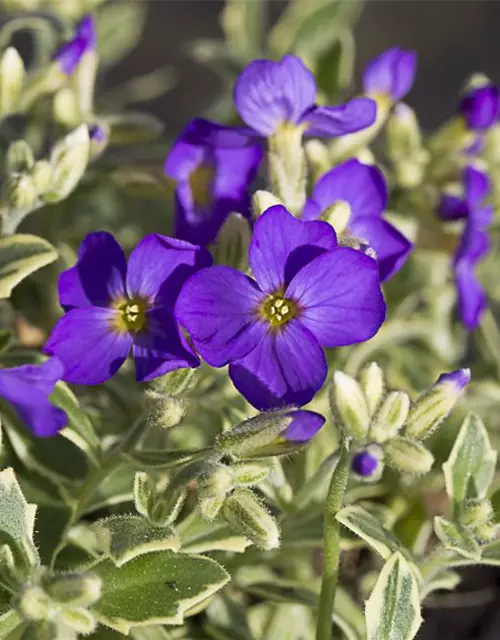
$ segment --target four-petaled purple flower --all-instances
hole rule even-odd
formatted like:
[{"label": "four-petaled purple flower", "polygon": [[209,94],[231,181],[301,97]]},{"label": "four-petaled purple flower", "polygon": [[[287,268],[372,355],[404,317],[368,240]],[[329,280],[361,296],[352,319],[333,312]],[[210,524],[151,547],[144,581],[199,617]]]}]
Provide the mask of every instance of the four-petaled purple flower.
[{"label": "four-petaled purple flower", "polygon": [[367,340],[377,332],[385,317],[385,305],[380,288],[377,265],[373,259],[359,251],[338,246],[334,229],[323,221],[302,221],[295,218],[281,205],[268,208],[256,223],[249,251],[249,261],[255,280],[229,267],[215,266],[197,273],[186,282],[177,300],[176,313],[180,322],[188,331],[198,352],[211,366],[220,367],[230,364],[229,373],[234,384],[250,403],[260,410],[291,405],[301,406],[309,402],[324,383],[327,373],[327,363],[322,347],[337,347]]},{"label": "four-petaled purple flower", "polygon": [[174,313],[174,305],[183,283],[196,271],[212,263],[207,251],[182,241],[155,234],[149,235],[138,244],[127,261],[121,248],[110,233],[99,232],[88,235],[80,247],[77,265],[61,274],[59,281],[59,301],[67,312],[58,322],[45,346],[45,353],[58,357],[65,367],[64,380],[71,383],[93,385],[111,378],[125,361],[131,349],[135,360],[137,381],[148,381],[178,368],[199,366],[199,361],[184,336],[180,333]]},{"label": "four-petaled purple flower", "polygon": [[486,174],[471,166],[467,166],[463,176],[464,198],[447,194],[442,194],[439,212],[440,217],[446,221],[466,219],[465,228],[460,242],[455,252],[453,260],[458,297],[459,314],[464,325],[468,330],[475,330],[479,324],[482,313],[486,305],[486,296],[474,272],[475,267],[489,251],[490,245],[489,235],[486,229],[493,219],[493,207],[484,204],[484,200],[489,194],[491,187],[490,180]]},{"label": "four-petaled purple flower", "polygon": [[49,397],[58,381],[62,378],[64,371],[62,363],[57,358],[51,358],[40,365],[25,365],[8,369],[0,369],[0,396],[11,404],[28,428],[38,437],[49,437],[54,436],[67,425],[68,419],[64,411],[50,403]]},{"label": "four-petaled purple flower", "polygon": [[315,101],[317,92],[315,78],[300,59],[292,55],[286,55],[278,62],[264,59],[254,60],[242,72],[236,82],[233,95],[236,109],[247,128],[237,127],[227,127],[206,121],[198,121],[203,141],[215,146],[236,147],[255,142],[255,138],[271,138],[282,130],[299,129],[306,135],[317,137],[335,137],[355,132],[368,127],[376,120],[376,103],[368,98],[356,98],[341,106],[318,106]]},{"label": "four-petaled purple flower", "polygon": [[69,76],[74,72],[84,54],[89,51],[95,50],[97,46],[97,39],[94,20],[91,15],[87,15],[77,24],[74,37],[59,48],[53,58],[57,64],[62,73]]},{"label": "four-petaled purple flower", "polygon": [[215,147],[205,144],[203,138],[204,121],[196,120],[190,123],[174,144],[165,162],[165,174],[176,183],[175,200],[176,206],[175,237],[204,246],[213,241],[228,215],[233,212],[249,217],[251,203],[249,187],[256,177],[263,154],[262,144],[253,144],[245,147],[227,148]]},{"label": "four-petaled purple flower", "polygon": [[366,65],[363,76],[363,86],[365,94],[373,97],[389,99],[393,103],[400,101],[407,95],[414,83],[417,63],[417,54],[413,51],[395,47],[387,50],[372,60]]},{"label": "four-petaled purple flower", "polygon": [[491,82],[486,83],[476,87],[468,88],[463,95],[459,107],[459,111],[464,119],[469,130],[481,133],[487,130],[497,122],[500,110],[500,93],[498,88]]},{"label": "four-petaled purple flower", "polygon": [[[386,280],[402,266],[413,247],[412,243],[408,240],[394,227],[381,217],[387,204],[388,198],[387,184],[381,171],[374,166],[365,165],[354,159],[341,164],[324,175],[315,186],[311,197],[307,202],[303,212],[303,219],[308,220],[318,219],[325,210],[333,205],[338,205],[338,212],[344,219],[339,221],[343,229],[337,228],[337,233],[341,231],[355,237],[369,245],[375,251],[381,280]],[[335,213],[333,223],[335,227]]]}]

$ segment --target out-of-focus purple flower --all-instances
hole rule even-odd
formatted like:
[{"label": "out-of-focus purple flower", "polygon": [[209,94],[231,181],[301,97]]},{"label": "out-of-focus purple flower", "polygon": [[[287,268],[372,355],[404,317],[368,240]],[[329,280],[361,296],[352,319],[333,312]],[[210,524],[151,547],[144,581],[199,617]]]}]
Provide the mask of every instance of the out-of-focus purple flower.
[{"label": "out-of-focus purple flower", "polygon": [[50,437],[55,435],[67,425],[68,419],[65,412],[50,403],[49,397],[58,381],[62,378],[64,371],[62,363],[57,358],[51,358],[40,365],[26,365],[8,369],[0,369],[0,396],[11,404],[29,429],[38,437]]},{"label": "out-of-focus purple flower", "polygon": [[87,15],[77,24],[74,37],[63,45],[59,49],[55,54],[53,59],[57,64],[62,73],[69,76],[74,72],[84,54],[89,51],[95,50],[97,46],[97,40],[94,20],[91,15]]},{"label": "out-of-focus purple flower", "polygon": [[438,214],[444,220],[449,221],[465,219],[466,223],[462,237],[453,258],[453,263],[457,288],[459,313],[464,326],[469,330],[475,330],[479,324],[482,313],[487,303],[485,294],[475,274],[475,267],[489,251],[490,241],[487,229],[493,218],[493,207],[483,204],[491,189],[491,185],[488,175],[469,165],[464,171],[463,179],[464,197],[446,194],[442,195]]},{"label": "out-of-focus purple flower", "polygon": [[309,402],[325,381],[327,365],[322,347],[337,347],[367,340],[377,332],[385,317],[385,305],[380,288],[377,265],[373,259],[356,250],[338,246],[333,228],[323,221],[306,222],[296,219],[281,205],[268,208],[256,223],[249,251],[249,261],[255,280],[229,267],[217,266],[201,271],[186,282],[177,301],[176,312],[180,322],[190,334],[197,350],[210,365],[220,367],[230,364],[229,371],[233,383],[251,404],[262,410],[292,405],[301,406]]},{"label": "out-of-focus purple flower", "polygon": [[64,365],[64,380],[77,384],[94,385],[111,378],[122,365],[132,349],[135,362],[137,381],[148,381],[175,369],[185,367],[197,367],[200,362],[179,329],[174,313],[174,306],[179,292],[186,279],[199,269],[210,265],[211,259],[207,251],[183,241],[156,234],[149,235],[138,244],[127,262],[120,246],[110,233],[97,232],[88,235],[80,247],[77,265],[61,274],[59,281],[59,301],[67,312],[58,322],[45,346],[45,353],[56,356]]},{"label": "out-of-focus purple flower", "polygon": [[247,127],[227,127],[206,121],[198,121],[199,129],[203,142],[220,147],[239,147],[255,143],[255,138],[269,138],[285,129],[298,128],[306,135],[317,137],[335,137],[359,131],[374,123],[376,116],[376,103],[368,98],[356,98],[340,106],[317,106],[316,101],[316,85],[314,77],[300,59],[292,55],[286,55],[278,62],[264,59],[254,60],[242,72],[236,82],[233,96],[236,110]]},{"label": "out-of-focus purple flower", "polygon": [[260,143],[243,147],[229,148],[215,147],[205,144],[203,140],[203,121],[196,120],[190,123],[174,144],[165,162],[165,174],[177,184],[175,193],[176,209],[175,237],[204,246],[213,241],[228,215],[233,212],[239,213],[246,217],[250,217],[250,201],[249,186],[255,179],[264,152]]},{"label": "out-of-focus purple flower", "polygon": [[379,465],[379,459],[374,454],[367,450],[363,450],[354,455],[351,464],[352,470],[357,474],[365,478],[368,478],[376,472]]},{"label": "out-of-focus purple flower", "polygon": [[408,93],[413,85],[415,77],[417,64],[417,52],[394,47],[385,51],[366,65],[363,76],[364,94],[371,96],[384,96],[395,102],[402,100]]},{"label": "out-of-focus purple flower", "polygon": [[480,132],[484,132],[497,122],[500,110],[500,93],[498,88],[489,82],[480,86],[467,89],[463,95],[459,107],[459,111],[465,120],[469,130]]},{"label": "out-of-focus purple flower", "polygon": [[402,266],[414,246],[394,227],[382,217],[388,198],[387,184],[382,173],[377,167],[365,165],[354,159],[341,164],[324,175],[317,183],[310,198],[307,202],[303,212],[303,218],[307,220],[317,219],[328,208],[335,204],[346,204],[350,210],[345,232],[365,242],[375,251],[381,280],[387,280]]},{"label": "out-of-focus purple flower", "polygon": [[89,128],[89,136],[91,140],[95,142],[100,144],[106,141],[108,136],[106,130],[101,125],[95,124]]}]

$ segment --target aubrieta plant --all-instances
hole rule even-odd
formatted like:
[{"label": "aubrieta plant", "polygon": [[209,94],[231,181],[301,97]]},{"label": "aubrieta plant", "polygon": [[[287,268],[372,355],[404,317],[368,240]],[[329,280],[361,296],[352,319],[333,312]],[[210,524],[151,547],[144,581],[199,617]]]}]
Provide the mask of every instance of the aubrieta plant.
[{"label": "aubrieta plant", "polygon": [[[500,566],[500,497],[496,450],[500,444],[500,303],[498,239],[500,196],[500,93],[487,77],[475,73],[449,107],[450,119],[434,132],[421,131],[417,113],[406,103],[417,76],[417,53],[394,46],[368,62],[360,79],[353,78],[353,27],[360,11],[358,0],[291,0],[271,30],[266,29],[266,0],[227,0],[220,20],[225,40],[194,42],[190,54],[219,74],[221,93],[216,103],[169,142],[161,121],[138,108],[175,84],[175,70],[160,68],[106,91],[99,77],[138,44],[148,3],[89,0],[1,0],[0,65],[1,226],[0,247],[0,640],[112,640],[128,636],[140,640],[413,640],[429,606],[464,580],[471,564]],[[31,37],[29,56],[14,47],[20,30]]]}]

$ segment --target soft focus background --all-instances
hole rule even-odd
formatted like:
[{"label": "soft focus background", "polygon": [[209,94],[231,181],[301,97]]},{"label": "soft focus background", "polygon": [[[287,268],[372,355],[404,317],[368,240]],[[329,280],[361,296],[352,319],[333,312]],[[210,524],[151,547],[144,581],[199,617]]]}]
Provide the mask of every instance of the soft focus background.
[{"label": "soft focus background", "polygon": [[[498,35],[500,20],[500,2],[491,0],[368,0],[355,30],[357,50],[356,65],[358,79],[365,63],[386,48],[394,45],[418,50],[419,68],[416,84],[407,100],[417,110],[423,126],[428,129],[436,127],[452,113],[462,84],[471,73],[481,70],[495,82],[500,83],[500,39]],[[106,88],[121,84],[129,78],[149,72],[153,68],[166,65],[173,68],[176,78],[170,91],[141,105],[141,110],[153,113],[165,123],[167,136],[172,137],[193,117],[201,115],[216,99],[222,85],[218,76],[195,62],[188,52],[193,41],[223,37],[218,21],[224,2],[216,0],[148,0],[149,8],[143,39],[124,61],[105,78]],[[453,593],[434,597],[433,606],[424,611],[425,624],[418,635],[418,640],[497,640],[500,636],[500,576],[498,570],[470,569],[468,579]],[[273,23],[285,4],[279,0],[269,2],[269,24]]]},{"label": "soft focus background", "polygon": [[[500,2],[493,0],[367,0],[364,10],[355,29],[358,78],[363,65],[373,56],[388,47],[396,45],[417,50],[419,54],[419,70],[416,83],[408,100],[417,111],[425,127],[434,127],[448,117],[456,102],[458,92],[464,80],[470,74],[479,70],[500,83],[500,39],[498,35],[500,20]],[[152,111],[166,123],[167,131],[172,135],[192,117],[200,114],[217,95],[220,84],[217,76],[194,62],[188,54],[188,46],[193,40],[222,37],[218,18],[224,2],[217,0],[135,0],[140,2],[147,1],[150,6],[143,41],[113,73],[109,80],[110,84],[118,83],[133,75],[138,75],[161,65],[171,65],[178,74],[176,86],[170,92],[148,104],[147,111]],[[271,23],[279,14],[285,3],[278,0],[269,1],[269,19]]]}]

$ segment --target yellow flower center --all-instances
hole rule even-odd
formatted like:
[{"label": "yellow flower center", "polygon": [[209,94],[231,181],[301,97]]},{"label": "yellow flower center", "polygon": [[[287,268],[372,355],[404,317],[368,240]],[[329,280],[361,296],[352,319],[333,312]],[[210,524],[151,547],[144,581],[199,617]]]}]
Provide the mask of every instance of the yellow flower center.
[{"label": "yellow flower center", "polygon": [[199,206],[207,206],[211,204],[212,200],[212,185],[215,175],[215,171],[212,166],[202,164],[192,172],[189,178],[189,183],[191,190],[194,203]]},{"label": "yellow flower center", "polygon": [[297,306],[295,302],[287,299],[279,295],[270,295],[265,301],[262,306],[261,309],[262,316],[270,323],[272,327],[279,327],[284,325],[296,316],[297,312]]},{"label": "yellow flower center", "polygon": [[116,318],[116,328],[121,332],[136,333],[142,330],[146,323],[146,313],[148,306],[146,302],[139,298],[135,298],[135,299],[123,300],[118,301],[115,305],[115,307],[119,313]]}]

